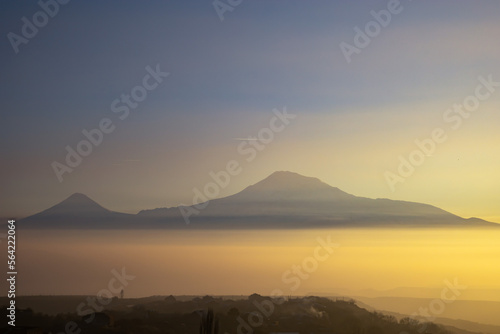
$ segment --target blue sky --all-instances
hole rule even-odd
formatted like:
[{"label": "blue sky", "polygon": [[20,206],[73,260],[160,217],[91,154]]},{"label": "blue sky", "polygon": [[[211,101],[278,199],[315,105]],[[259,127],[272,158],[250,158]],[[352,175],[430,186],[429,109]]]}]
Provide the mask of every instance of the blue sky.
[{"label": "blue sky", "polygon": [[[383,197],[428,202],[463,215],[497,219],[500,180],[493,171],[484,172],[483,167],[499,167],[495,122],[498,118],[499,94],[492,96],[445,145],[394,193],[389,190],[383,177],[385,170],[397,168],[398,155],[411,152],[413,141],[441,124],[443,111],[475,90],[478,75],[500,78],[498,37],[500,4],[495,1],[401,1],[402,11],[348,64],[338,45],[342,42],[353,43],[354,29],[374,19],[369,12],[386,9],[389,1],[368,1],[352,3],[337,1],[243,1],[220,20],[211,1],[70,1],[15,54],[7,35],[10,31],[20,35],[24,16],[30,20],[40,8],[36,1],[6,1],[0,3],[1,100],[2,125],[0,150],[6,162],[1,167],[1,216],[32,214],[54,204],[75,192],[84,192],[110,209],[131,212],[158,206],[172,206],[191,201],[193,187],[204,187],[210,171],[220,169],[237,156],[235,138],[250,136],[267,124],[274,108],[285,107],[298,118],[265,149],[220,195],[229,195],[277,170],[290,170],[317,177],[348,192],[369,197]],[[66,145],[74,147],[82,138],[82,130],[96,127],[102,118],[111,118],[117,128],[70,174],[60,183],[51,166],[52,161],[64,162]],[[142,82],[147,66],[157,66],[171,74],[122,122],[110,109],[111,102]],[[458,156],[465,165],[451,165]]]}]

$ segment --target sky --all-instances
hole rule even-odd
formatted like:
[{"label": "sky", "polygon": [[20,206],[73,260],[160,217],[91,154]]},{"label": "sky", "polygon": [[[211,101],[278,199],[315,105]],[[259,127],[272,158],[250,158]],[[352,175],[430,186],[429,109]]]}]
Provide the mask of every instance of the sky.
[{"label": "sky", "polygon": [[[465,217],[478,217],[500,223],[500,130],[500,86],[500,45],[496,42],[500,29],[498,1],[368,1],[352,3],[344,1],[233,1],[216,9],[212,1],[70,1],[64,4],[41,0],[51,15],[44,14],[38,2],[6,0],[0,4],[0,110],[1,114],[0,217],[24,217],[45,209],[80,191],[110,210],[133,213],[152,208],[192,203],[195,189],[201,189],[212,180],[210,173],[225,170],[229,161],[237,161],[242,169],[219,191],[218,198],[233,194],[279,170],[287,170],[318,178],[349,193],[370,198],[386,198],[428,203]],[[71,167],[65,159],[69,150],[79,149],[87,154]],[[94,144],[85,147],[85,132],[94,133]],[[461,113],[452,108],[463,105]]]}]

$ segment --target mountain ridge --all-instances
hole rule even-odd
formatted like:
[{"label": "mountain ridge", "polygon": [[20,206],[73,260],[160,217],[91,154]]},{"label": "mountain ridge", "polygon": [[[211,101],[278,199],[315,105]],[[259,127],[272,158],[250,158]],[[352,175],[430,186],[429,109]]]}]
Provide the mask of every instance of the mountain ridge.
[{"label": "mountain ridge", "polygon": [[304,176],[297,173],[286,171],[279,171],[273,173],[264,179],[245,188],[236,194],[188,206],[183,206],[142,210],[135,214],[120,213],[106,209],[82,193],[75,193],[52,207],[20,221],[24,226],[34,228],[56,227],[61,228],[194,228],[307,228],[330,227],[374,227],[391,226],[408,227],[431,226],[435,227],[456,226],[496,226],[500,225],[475,218],[465,219],[437,207],[427,204],[378,198],[374,199],[355,196],[323,182],[317,178]]}]

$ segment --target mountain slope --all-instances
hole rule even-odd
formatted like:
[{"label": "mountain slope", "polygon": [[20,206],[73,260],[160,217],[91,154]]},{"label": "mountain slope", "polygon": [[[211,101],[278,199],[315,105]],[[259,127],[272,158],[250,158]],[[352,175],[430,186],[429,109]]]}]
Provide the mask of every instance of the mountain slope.
[{"label": "mountain slope", "polygon": [[[172,222],[178,225],[187,215],[190,224],[200,227],[222,226],[239,227],[282,227],[303,228],[333,226],[347,226],[345,227],[394,225],[403,226],[449,226],[476,226],[490,224],[481,220],[469,221],[438,208],[425,204],[385,199],[372,199],[354,196],[326,184],[315,178],[302,176],[292,172],[275,172],[265,179],[248,187],[234,195],[181,209],[177,208],[164,208],[140,211],[139,216],[161,219],[165,222]],[[184,217],[180,214],[182,209]]]},{"label": "mountain slope", "polygon": [[85,195],[80,193],[74,193],[63,201],[41,212],[21,220],[20,227],[41,228],[106,228],[114,225],[118,227],[132,222],[135,215],[114,212],[106,209]]}]

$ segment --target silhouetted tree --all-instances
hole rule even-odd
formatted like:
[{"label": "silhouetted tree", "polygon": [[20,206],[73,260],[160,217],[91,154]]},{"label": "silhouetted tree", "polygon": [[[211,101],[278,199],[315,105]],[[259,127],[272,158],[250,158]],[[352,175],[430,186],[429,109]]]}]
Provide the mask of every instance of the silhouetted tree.
[{"label": "silhouetted tree", "polygon": [[202,318],[200,326],[200,334],[218,334],[218,320],[214,315],[213,311],[212,310],[208,310],[208,311]]},{"label": "silhouetted tree", "polygon": [[417,320],[409,317],[405,317],[401,319],[400,319],[399,323],[404,326],[409,327],[407,328],[413,329],[417,328],[420,324],[421,323]]},{"label": "silhouetted tree", "polygon": [[170,303],[174,303],[176,302],[176,298],[172,295],[169,295],[169,296],[165,298],[165,302]]},{"label": "silhouetted tree", "polygon": [[251,294],[248,298],[248,300],[252,301],[255,300],[262,300],[263,298],[260,294],[255,293]]}]

